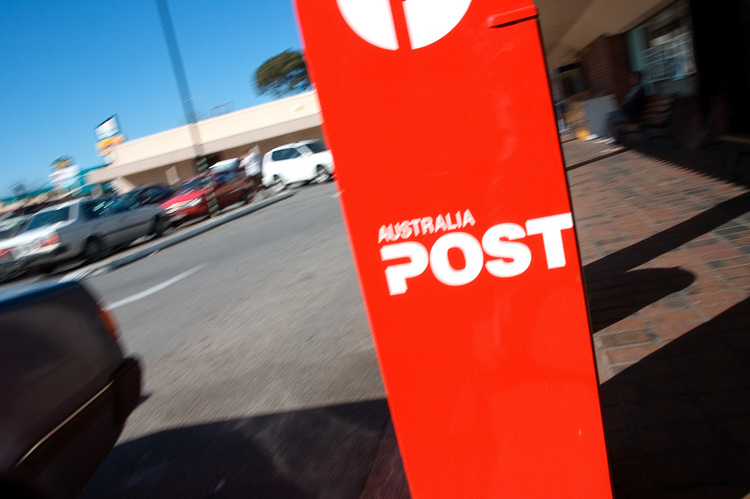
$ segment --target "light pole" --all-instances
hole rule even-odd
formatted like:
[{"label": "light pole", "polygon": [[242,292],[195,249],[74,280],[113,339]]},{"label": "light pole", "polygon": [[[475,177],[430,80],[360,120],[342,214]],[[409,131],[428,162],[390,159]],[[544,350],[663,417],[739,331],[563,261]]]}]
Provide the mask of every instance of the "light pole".
[{"label": "light pole", "polygon": [[[188,87],[184,69],[168,7],[165,0],[156,0],[169,52],[175,78],[183,105],[186,119],[190,131],[198,172],[205,173],[208,169],[207,162],[203,154],[200,135],[197,125],[197,119]],[[219,215],[219,208],[216,200],[213,183],[208,177],[204,177],[204,184],[210,217]]]}]

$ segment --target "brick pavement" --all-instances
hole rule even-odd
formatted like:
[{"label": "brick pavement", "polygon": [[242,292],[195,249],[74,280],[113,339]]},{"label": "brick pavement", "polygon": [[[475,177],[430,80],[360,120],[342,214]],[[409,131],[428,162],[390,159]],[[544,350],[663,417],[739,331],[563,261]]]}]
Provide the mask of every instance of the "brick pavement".
[{"label": "brick pavement", "polygon": [[576,167],[579,158],[598,154],[599,144],[573,141],[564,146],[588,293],[613,485],[616,497],[746,497],[750,492],[750,235],[750,192],[744,185],[728,183],[716,177],[723,172],[724,158],[716,149],[695,152],[683,163],[664,161],[631,150]]},{"label": "brick pavement", "polygon": [[[726,154],[718,148],[695,152],[680,151],[663,153],[670,161],[634,151],[604,152],[606,145],[568,139],[563,144],[587,288],[613,487],[617,498],[671,497],[678,498],[750,498],[750,191],[747,187],[747,172],[736,184],[721,180]],[[385,438],[377,467],[362,497],[407,497],[394,438]]]}]

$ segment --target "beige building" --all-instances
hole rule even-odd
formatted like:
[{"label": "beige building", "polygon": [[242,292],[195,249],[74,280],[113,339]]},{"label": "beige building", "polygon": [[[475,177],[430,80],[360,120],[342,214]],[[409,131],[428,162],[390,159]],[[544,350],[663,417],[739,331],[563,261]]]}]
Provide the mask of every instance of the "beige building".
[{"label": "beige building", "polygon": [[173,184],[197,174],[195,158],[200,155],[207,156],[210,165],[220,160],[241,156],[251,146],[257,145],[262,153],[282,144],[305,139],[322,138],[320,110],[316,92],[308,92],[258,106],[226,114],[200,121],[194,125],[187,125],[138,139],[124,142],[116,146],[113,152],[113,164],[89,173],[89,182],[94,183],[114,182],[117,189],[125,191],[141,185],[152,183],[164,183]]},{"label": "beige building", "polygon": [[[620,101],[627,91],[627,76],[631,70],[644,72],[650,93],[673,93],[681,97],[681,104],[674,107],[682,113],[682,123],[707,122],[706,117],[719,115],[716,109],[722,109],[738,123],[750,122],[750,77],[739,62],[747,59],[746,47],[750,47],[748,23],[750,8],[745,0],[729,0],[720,8],[711,0],[535,0],[548,66],[552,79],[556,105],[561,114],[571,95],[612,95]],[[139,185],[156,182],[173,184],[196,173],[195,157],[206,156],[209,163],[240,156],[251,146],[257,145],[261,154],[279,145],[298,140],[322,137],[320,108],[315,92],[308,92],[259,106],[203,120],[192,126],[185,126],[120,144],[114,148],[112,165],[89,173],[89,181],[94,183],[115,182],[118,189],[127,190]]]}]

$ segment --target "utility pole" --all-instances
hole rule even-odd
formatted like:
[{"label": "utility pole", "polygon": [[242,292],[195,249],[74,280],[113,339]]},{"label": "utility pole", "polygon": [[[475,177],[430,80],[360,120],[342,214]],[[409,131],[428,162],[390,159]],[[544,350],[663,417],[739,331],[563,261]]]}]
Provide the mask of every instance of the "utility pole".
[{"label": "utility pole", "polygon": [[[208,171],[208,165],[202,147],[200,133],[197,127],[197,119],[188,87],[184,69],[168,7],[165,0],[156,0],[169,52],[175,78],[183,105],[186,119],[190,131],[198,172],[202,174]],[[204,184],[210,216],[215,218],[219,213],[219,209],[212,180],[204,177]]]}]

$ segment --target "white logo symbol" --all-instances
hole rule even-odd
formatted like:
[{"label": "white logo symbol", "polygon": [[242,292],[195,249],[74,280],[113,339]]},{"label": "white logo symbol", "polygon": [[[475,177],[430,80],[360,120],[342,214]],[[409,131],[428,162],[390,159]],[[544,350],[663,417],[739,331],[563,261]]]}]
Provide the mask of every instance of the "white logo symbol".
[{"label": "white logo symbol", "polygon": [[[416,49],[424,47],[438,41],[454,29],[468,10],[471,0],[404,0],[402,4],[411,48]],[[395,24],[390,0],[337,0],[338,7],[344,18],[353,31],[364,40],[378,47],[389,50],[398,50],[398,44]]]}]

